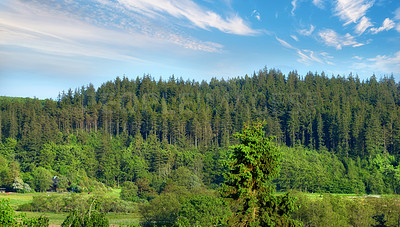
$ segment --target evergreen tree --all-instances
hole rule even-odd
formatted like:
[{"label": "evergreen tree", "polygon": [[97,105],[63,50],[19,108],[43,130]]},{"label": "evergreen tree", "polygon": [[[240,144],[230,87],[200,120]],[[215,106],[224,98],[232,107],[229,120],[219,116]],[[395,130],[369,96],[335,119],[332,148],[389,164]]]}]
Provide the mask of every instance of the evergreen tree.
[{"label": "evergreen tree", "polygon": [[227,175],[227,180],[223,190],[224,194],[232,203],[232,207],[234,214],[230,220],[230,225],[249,226],[294,226],[302,224],[290,219],[289,214],[297,208],[294,206],[295,199],[288,194],[281,196],[274,195],[275,190],[272,181],[277,175],[279,170],[279,157],[278,148],[271,143],[271,137],[267,138],[264,133],[262,123],[256,123],[248,126],[245,126],[241,134],[236,134],[236,137],[240,139],[240,144],[232,147],[233,149],[231,156],[230,169]]}]

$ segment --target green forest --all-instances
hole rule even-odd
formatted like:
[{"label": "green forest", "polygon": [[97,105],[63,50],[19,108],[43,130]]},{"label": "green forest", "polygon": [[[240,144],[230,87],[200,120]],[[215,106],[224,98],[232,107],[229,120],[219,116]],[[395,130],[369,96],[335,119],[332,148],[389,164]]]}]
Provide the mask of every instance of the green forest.
[{"label": "green forest", "polygon": [[[290,225],[322,226],[315,216],[315,210],[324,210],[329,220],[342,220],[349,225],[369,226],[373,223],[391,222],[393,226],[400,225],[400,219],[389,219],[400,212],[381,211],[383,200],[400,211],[391,200],[370,198],[370,208],[327,194],[318,202],[309,199],[301,192],[318,194],[331,193],[364,195],[371,194],[400,194],[400,84],[391,76],[379,78],[372,76],[365,81],[351,74],[346,77],[312,73],[303,76],[294,71],[286,75],[278,70],[265,68],[249,76],[197,82],[171,76],[168,80],[156,79],[148,75],[131,79],[124,77],[109,81],[96,88],[91,84],[72,90],[61,92],[56,100],[47,99],[0,97],[0,187],[13,192],[93,192],[121,187],[121,210],[129,213],[129,206],[135,206],[148,223],[177,223],[183,226],[207,226],[211,224],[192,223],[190,218],[176,218],[181,214],[195,215],[196,206],[214,207],[217,213],[207,215],[220,217],[214,224],[222,224],[234,209],[226,209],[227,205],[219,193],[226,186],[225,181],[232,182],[229,165],[237,147],[244,140],[237,134],[254,122],[263,122],[263,135],[277,148],[279,172],[266,178],[274,187],[261,190],[276,191],[288,199],[287,211],[292,211]],[[368,214],[368,225],[356,224],[358,206],[363,206],[364,214]],[[33,203],[20,209],[36,210],[45,199],[38,196]],[[163,213],[154,209],[169,203],[167,210]],[[287,191],[292,191],[298,198],[295,205]],[[202,220],[200,216],[191,218]]]}]

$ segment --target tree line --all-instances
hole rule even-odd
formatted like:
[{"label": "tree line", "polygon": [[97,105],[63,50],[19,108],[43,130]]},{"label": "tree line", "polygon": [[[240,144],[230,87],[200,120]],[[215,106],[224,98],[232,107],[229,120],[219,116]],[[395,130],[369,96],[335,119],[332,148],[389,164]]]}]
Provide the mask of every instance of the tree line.
[{"label": "tree line", "polygon": [[[100,182],[112,186],[127,181],[133,181],[156,192],[163,188],[164,181],[175,174],[187,174],[193,185],[202,184],[215,187],[224,181],[222,174],[226,169],[223,163],[227,156],[229,146],[239,141],[232,135],[240,130],[244,125],[257,120],[265,120],[265,134],[276,136],[273,142],[305,152],[287,152],[284,161],[283,171],[295,175],[296,171],[304,167],[301,162],[321,167],[329,160],[350,183],[344,184],[340,177],[335,176],[336,183],[327,175],[329,179],[325,185],[311,184],[311,171],[302,169],[305,175],[294,179],[278,178],[278,188],[299,188],[303,190],[334,192],[346,191],[352,185],[359,185],[359,192],[398,192],[400,141],[400,84],[395,81],[393,76],[378,79],[374,76],[364,81],[353,75],[345,77],[313,73],[301,76],[294,71],[285,76],[279,70],[266,68],[250,76],[238,77],[226,80],[213,78],[208,82],[188,81],[172,76],[167,80],[157,80],[148,75],[131,79],[125,77],[106,82],[96,89],[92,84],[73,90],[62,92],[56,100],[44,100],[1,97],[0,102],[0,161],[3,165],[0,169],[1,185],[11,188],[17,177],[24,181],[19,183],[23,189],[23,182],[28,182],[31,188],[39,191],[54,187],[54,181],[40,182],[34,180],[40,176],[57,175],[68,179],[63,187],[87,188],[99,186]],[[318,162],[311,162],[306,151],[322,159]]]}]

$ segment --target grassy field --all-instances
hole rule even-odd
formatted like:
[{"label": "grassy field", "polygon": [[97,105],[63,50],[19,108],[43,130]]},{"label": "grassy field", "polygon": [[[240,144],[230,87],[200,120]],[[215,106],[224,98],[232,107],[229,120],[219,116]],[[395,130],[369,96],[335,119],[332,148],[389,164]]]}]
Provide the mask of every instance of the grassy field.
[{"label": "grassy field", "polygon": [[[10,199],[10,204],[15,211],[20,205],[32,202],[34,196],[41,195],[45,195],[58,194],[60,193],[27,193],[23,194],[17,193],[9,193],[5,194],[0,194],[0,199]],[[136,213],[108,213],[107,216],[110,222],[110,226],[125,226],[133,224],[139,223],[140,219],[140,214]],[[64,219],[67,217],[68,213],[36,212],[17,212],[20,213],[25,213],[29,217],[37,217],[43,215],[48,217],[50,221],[50,226],[60,226]],[[343,197],[349,199],[363,199],[370,196],[366,195],[352,194],[331,194],[333,195]],[[118,198],[120,193],[120,189],[114,189],[107,192],[106,196]],[[306,193],[307,197],[308,197],[314,200],[322,198],[325,194],[315,193]],[[387,198],[400,199],[400,195],[382,195],[383,198]],[[282,193],[276,193],[279,194],[284,194]]]},{"label": "grassy field", "polygon": [[[0,199],[9,199],[11,207],[15,210],[21,205],[32,202],[33,196],[42,195],[46,195],[57,194],[59,193],[48,192],[44,193],[24,193],[26,194],[20,193],[0,193]],[[130,225],[135,223],[139,223],[140,219],[140,214],[112,213],[108,213],[107,216],[110,222],[110,225],[115,226],[125,226]],[[16,212],[19,213],[25,213],[29,217],[38,217],[42,215],[47,216],[49,220],[51,226],[60,226],[63,221],[67,217],[68,213],[36,212]],[[107,196],[118,198],[120,193],[120,189],[114,189],[111,191],[107,192]]]},{"label": "grassy field", "polygon": [[10,200],[10,204],[11,206],[14,210],[18,208],[18,206],[24,204],[28,203],[32,201],[34,195],[38,195],[40,193],[1,193],[0,195],[0,199],[8,199]]},{"label": "grassy field", "polygon": [[[111,226],[125,226],[137,223],[139,223],[141,217],[136,214],[113,213],[109,213],[106,215],[109,220]],[[48,217],[50,221],[49,225],[56,226],[61,226],[61,224],[64,220],[67,217],[68,213],[59,213],[39,212],[21,212],[24,213],[29,217],[38,217],[42,215]]]}]

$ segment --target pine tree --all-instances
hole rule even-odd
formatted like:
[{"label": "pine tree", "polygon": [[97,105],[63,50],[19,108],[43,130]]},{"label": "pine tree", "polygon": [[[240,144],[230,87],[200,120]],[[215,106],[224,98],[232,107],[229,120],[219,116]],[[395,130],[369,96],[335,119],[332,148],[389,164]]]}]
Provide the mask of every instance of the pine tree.
[{"label": "pine tree", "polygon": [[281,196],[274,195],[275,188],[272,184],[272,180],[277,176],[279,169],[279,162],[280,156],[278,152],[278,148],[271,143],[271,137],[267,138],[264,133],[262,123],[257,123],[249,126],[245,126],[241,134],[236,134],[236,137],[240,139],[240,144],[232,147],[233,151],[231,155],[230,170],[226,176],[227,180],[223,189],[224,194],[232,204],[234,214],[230,219],[230,225],[247,226],[296,226],[302,224],[292,220],[289,216],[290,212],[294,211],[296,207],[294,203],[295,199],[288,194]]}]

